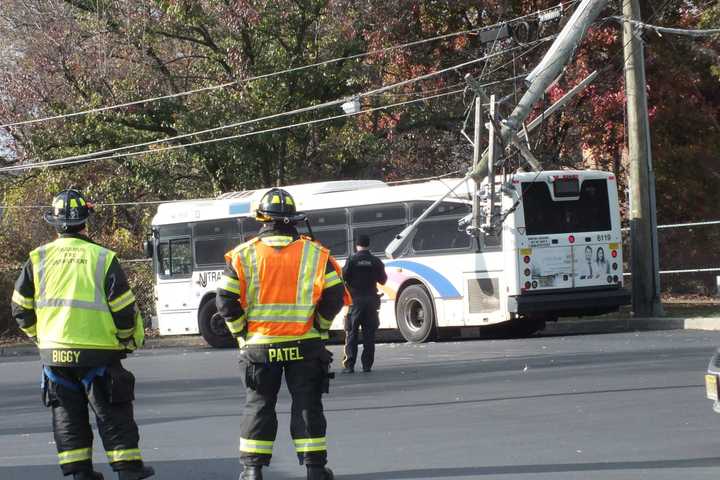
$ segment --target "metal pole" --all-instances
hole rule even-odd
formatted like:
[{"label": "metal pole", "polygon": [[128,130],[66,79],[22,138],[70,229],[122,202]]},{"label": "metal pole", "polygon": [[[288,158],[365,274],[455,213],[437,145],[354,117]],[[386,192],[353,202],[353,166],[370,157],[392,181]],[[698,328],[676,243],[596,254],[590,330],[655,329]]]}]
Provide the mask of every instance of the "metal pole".
[{"label": "metal pole", "polygon": [[498,151],[496,147],[496,132],[495,128],[496,120],[496,106],[495,104],[496,98],[494,94],[489,97],[489,116],[490,120],[487,125],[489,138],[489,156],[487,176],[488,176],[488,201],[487,216],[484,223],[491,229],[493,225],[495,212],[494,204],[495,190],[494,170],[497,159]]},{"label": "metal pole", "polygon": [[[623,22],[623,36],[625,65],[625,83],[627,103],[628,141],[629,146],[631,207],[630,214],[632,290],[633,315],[638,317],[659,316],[663,314],[660,299],[657,234],[656,225],[654,173],[652,167],[649,125],[647,109],[646,84],[642,42],[635,34],[633,25],[629,22]],[[625,19],[640,20],[639,0],[623,0],[623,12]]]},{"label": "metal pole", "polygon": [[[482,99],[476,94],[475,101],[474,123],[473,152],[473,169],[477,167],[481,155],[480,148],[481,118]],[[480,208],[478,195],[479,185],[473,181],[473,216],[471,226],[473,234],[477,234],[479,232],[480,222]]]}]

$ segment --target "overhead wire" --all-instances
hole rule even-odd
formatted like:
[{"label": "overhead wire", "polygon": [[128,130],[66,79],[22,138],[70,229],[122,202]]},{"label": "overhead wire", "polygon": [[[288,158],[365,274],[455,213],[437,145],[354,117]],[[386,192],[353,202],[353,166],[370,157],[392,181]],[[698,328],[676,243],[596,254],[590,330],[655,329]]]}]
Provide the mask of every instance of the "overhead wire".
[{"label": "overhead wire", "polygon": [[[188,200],[181,199],[179,200],[159,200],[130,202],[94,203],[95,206],[122,206],[153,205],[165,203],[183,202]],[[50,205],[0,205],[0,209],[45,208],[50,208]],[[524,77],[525,73],[508,78],[485,83],[484,87],[490,86]],[[435,98],[443,95],[435,95],[435,96],[418,99],[408,102],[402,102],[387,106],[379,107],[367,111],[386,108],[426,100],[430,98]],[[453,175],[461,171],[455,171],[448,174],[439,175],[431,177],[427,177],[427,180],[438,179]],[[385,182],[389,184],[395,184],[416,182],[420,179],[412,179],[407,181]],[[488,72],[489,75],[503,68],[508,64],[506,63]],[[538,47],[539,44],[532,47],[520,54],[521,57]],[[133,152],[138,154],[143,153],[152,153],[160,151],[160,149],[152,149],[154,150],[142,152]],[[348,115],[340,115],[330,119],[343,117]],[[462,90],[458,90],[455,92],[450,92],[450,94],[458,93]],[[427,91],[423,93],[433,93],[433,91]],[[250,132],[258,134],[265,132]],[[91,159],[94,160],[101,160],[104,158]],[[204,200],[213,200],[213,198],[207,198]],[[402,95],[400,94],[388,94],[391,95]],[[453,86],[458,86],[462,84],[456,84]],[[358,112],[356,115],[362,113],[366,112]],[[191,145],[180,145],[183,146],[193,146]],[[320,121],[325,121],[321,118]]]},{"label": "overhead wire", "polygon": [[343,61],[356,59],[397,50],[451,37],[476,33],[502,25],[516,22],[539,15],[546,11],[555,9],[559,6],[565,7],[578,2],[580,0],[570,0],[548,9],[541,10],[492,25],[445,34],[361,53],[334,58],[310,64],[294,67],[211,86],[198,88],[172,94],[157,96],[107,106],[88,109],[81,111],[38,118],[0,124],[0,128],[32,124],[80,116],[96,113],[169,99],[187,96],[200,93],[222,89],[241,84],[326,65]]},{"label": "overhead wire", "polygon": [[612,16],[608,19],[616,20],[621,23],[629,23],[642,29],[654,31],[659,34],[665,33],[668,34],[695,37],[702,37],[716,35],[720,34],[720,28],[712,29],[686,29],[666,27],[650,24],[637,20],[632,19],[622,16]]},{"label": "overhead wire", "polygon": [[[242,126],[282,117],[303,113],[341,104],[353,98],[361,98],[377,94],[412,83],[420,81],[451,71],[466,67],[524,47],[525,46],[513,47],[456,65],[381,87],[355,95],[333,100],[310,106],[234,123],[160,139],[93,152],[33,163],[16,165],[0,168],[0,172],[26,170],[30,167],[51,166],[73,164],[72,160],[95,158],[117,158],[130,155],[120,155],[109,157],[98,157],[103,155],[167,142]],[[533,42],[539,44],[545,42],[555,37],[551,35],[539,39]],[[182,145],[188,146],[200,144],[196,142]],[[159,151],[162,149],[153,149],[152,152]]]},{"label": "overhead wire", "polygon": [[[453,91],[422,98],[410,100],[363,110],[357,112],[347,113],[286,125],[269,128],[261,130],[256,130],[226,137],[213,138],[186,144],[172,145],[155,149],[115,154],[109,156],[70,160],[65,162],[52,164],[52,166],[61,166],[105,160],[124,157],[129,157],[159,152],[224,141],[278,131],[325,122],[338,119],[386,109],[436,98],[457,94],[463,92],[463,88]],[[25,164],[23,169],[41,168],[47,165],[43,164]]]}]

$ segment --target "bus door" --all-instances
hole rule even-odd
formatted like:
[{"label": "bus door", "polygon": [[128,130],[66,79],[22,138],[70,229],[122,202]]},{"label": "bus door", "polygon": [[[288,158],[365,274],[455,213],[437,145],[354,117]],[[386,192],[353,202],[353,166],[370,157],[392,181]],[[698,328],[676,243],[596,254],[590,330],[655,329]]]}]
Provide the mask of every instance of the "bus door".
[{"label": "bus door", "polygon": [[[191,241],[189,236],[183,237],[167,238],[171,235],[186,232],[176,232],[167,227],[159,227],[160,234],[157,245],[157,274],[158,280],[156,285],[158,326],[163,334],[176,334],[193,332],[197,330],[197,324],[192,313],[193,306],[191,303],[193,286],[191,281],[193,271]],[[172,226],[172,228],[180,230],[180,226]],[[185,226],[186,227],[189,235],[189,227]]]}]

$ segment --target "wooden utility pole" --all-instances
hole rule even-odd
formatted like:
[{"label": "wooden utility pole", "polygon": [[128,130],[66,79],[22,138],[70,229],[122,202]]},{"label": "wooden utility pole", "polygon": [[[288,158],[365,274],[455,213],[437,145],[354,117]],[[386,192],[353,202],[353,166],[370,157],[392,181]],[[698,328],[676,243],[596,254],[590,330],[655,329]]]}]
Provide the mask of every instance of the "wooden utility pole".
[{"label": "wooden utility pole", "polygon": [[[660,298],[659,266],[655,201],[655,180],[653,171],[647,106],[643,43],[638,37],[632,24],[625,20],[623,27],[625,82],[627,109],[627,130],[629,149],[630,173],[630,221],[631,243],[632,303],[634,316],[641,317],[659,316],[663,314]],[[623,15],[627,19],[640,21],[639,0],[623,0]]]}]

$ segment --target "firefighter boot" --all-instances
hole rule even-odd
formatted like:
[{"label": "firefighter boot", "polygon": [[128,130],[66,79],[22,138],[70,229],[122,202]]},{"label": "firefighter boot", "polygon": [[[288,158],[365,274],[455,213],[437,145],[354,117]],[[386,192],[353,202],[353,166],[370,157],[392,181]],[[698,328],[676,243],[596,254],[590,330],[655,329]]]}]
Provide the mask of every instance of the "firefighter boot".
[{"label": "firefighter boot", "polygon": [[105,480],[102,474],[97,472],[91,471],[84,471],[78,472],[73,474],[73,480]]},{"label": "firefighter boot", "polygon": [[307,480],[333,480],[334,476],[332,470],[326,467],[318,465],[307,465]]},{"label": "firefighter boot", "polygon": [[239,478],[239,480],[263,480],[262,471],[261,472],[262,466],[256,466],[244,465],[244,469]]},{"label": "firefighter boot", "polygon": [[152,467],[142,465],[137,468],[118,471],[118,480],[141,480],[152,476],[156,473]]}]

